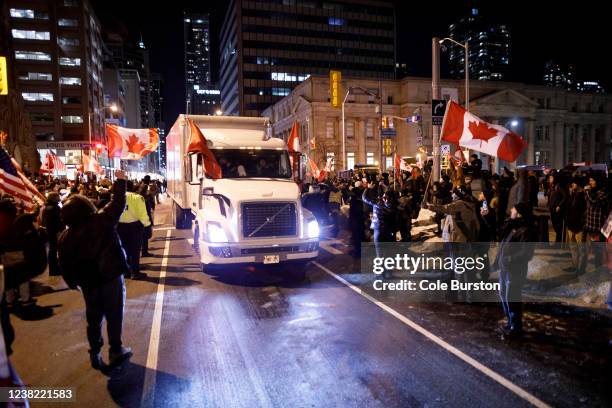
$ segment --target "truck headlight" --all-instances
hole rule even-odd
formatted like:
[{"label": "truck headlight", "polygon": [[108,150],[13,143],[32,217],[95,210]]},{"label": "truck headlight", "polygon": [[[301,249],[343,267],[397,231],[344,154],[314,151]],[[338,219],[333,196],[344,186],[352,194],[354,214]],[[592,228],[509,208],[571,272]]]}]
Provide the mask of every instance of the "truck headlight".
[{"label": "truck headlight", "polygon": [[208,242],[215,243],[221,243],[228,242],[227,236],[224,230],[220,224],[215,222],[207,222],[207,232]]},{"label": "truck headlight", "polygon": [[317,220],[309,220],[307,224],[307,237],[310,239],[318,238],[319,236],[320,231],[319,230],[319,226]]}]

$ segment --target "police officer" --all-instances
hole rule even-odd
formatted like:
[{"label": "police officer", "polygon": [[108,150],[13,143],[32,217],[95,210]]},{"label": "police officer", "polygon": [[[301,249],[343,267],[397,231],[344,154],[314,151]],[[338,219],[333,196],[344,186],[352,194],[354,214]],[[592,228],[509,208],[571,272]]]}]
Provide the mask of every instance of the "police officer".
[{"label": "police officer", "polygon": [[127,181],[127,188],[129,191],[126,195],[126,206],[120,218],[117,229],[127,256],[127,260],[130,267],[130,278],[134,278],[145,277],[140,272],[140,253],[142,245],[144,228],[151,225],[150,219],[147,210],[144,197],[136,192],[133,181]]}]

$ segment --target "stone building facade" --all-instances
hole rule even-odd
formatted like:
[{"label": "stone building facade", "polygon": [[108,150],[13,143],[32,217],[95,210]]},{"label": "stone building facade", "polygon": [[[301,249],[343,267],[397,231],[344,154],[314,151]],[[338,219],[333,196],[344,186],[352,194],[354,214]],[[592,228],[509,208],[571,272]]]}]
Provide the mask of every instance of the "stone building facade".
[{"label": "stone building facade", "polygon": [[[421,123],[408,123],[395,119],[393,124],[397,134],[393,139],[393,149],[403,156],[415,156],[420,143],[431,154],[432,146],[431,101],[432,97],[431,80],[427,78],[407,77],[400,80],[375,80],[344,78],[342,82],[342,98],[353,87],[346,99],[345,110],[345,147],[346,157],[342,158],[342,131],[341,108],[333,108],[329,101],[329,76],[312,76],[299,85],[287,96],[265,110],[262,115],[271,118],[275,135],[286,139],[295,120],[299,123],[303,151],[308,153],[321,165],[327,157],[334,156],[337,170],[357,164],[378,164],[384,159],[383,167],[389,167],[393,157],[381,155],[379,101],[373,94],[382,93],[382,113],[387,116],[407,117],[417,114],[422,116]],[[612,95],[570,92],[563,89],[517,83],[492,81],[470,81],[470,111],[487,121],[508,127],[528,141],[528,147],[515,164],[496,162],[495,170],[503,165],[544,164],[558,168],[570,162],[610,163],[612,132]],[[464,85],[462,80],[441,80],[442,96],[464,105]]]}]

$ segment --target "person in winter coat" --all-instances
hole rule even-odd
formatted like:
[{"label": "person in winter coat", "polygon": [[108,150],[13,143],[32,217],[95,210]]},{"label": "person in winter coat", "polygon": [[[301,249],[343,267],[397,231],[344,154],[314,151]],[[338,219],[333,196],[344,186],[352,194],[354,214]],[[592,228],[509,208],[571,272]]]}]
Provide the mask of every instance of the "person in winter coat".
[{"label": "person in winter coat", "polygon": [[[610,208],[609,198],[605,188],[605,184],[601,177],[595,175],[591,175],[588,180],[589,184],[584,188],[585,192],[585,197],[587,205],[586,218],[584,229],[586,236],[587,244],[589,247],[588,251],[590,252],[591,243],[598,242],[606,242],[601,232],[601,229],[607,218]],[[595,244],[594,248],[595,262],[595,266],[598,267],[603,264],[604,258],[605,244]]]},{"label": "person in winter coat", "polygon": [[113,365],[131,356],[131,349],[123,346],[121,339],[125,298],[125,288],[123,275],[128,273],[129,269],[117,230],[117,226],[126,204],[126,177],[124,171],[118,170],[115,173],[116,180],[113,186],[113,195],[111,201],[99,212],[86,197],[74,195],[67,200],[61,211],[62,219],[68,227],[59,237],[59,262],[63,277],[70,288],[81,288],[85,301],[90,360],[93,368],[99,369],[104,366],[100,352],[103,345],[102,331],[102,320],[106,319],[108,335],[110,364]]},{"label": "person in winter coat", "polygon": [[376,190],[368,188],[363,192],[362,199],[364,203],[372,207],[373,210],[371,226],[374,232],[373,238],[376,248],[377,258],[381,253],[381,248],[380,243],[396,241],[394,234],[395,226],[395,214],[392,201],[392,193],[388,191],[382,194],[379,199],[372,198],[373,192]]},{"label": "person in winter coat", "polygon": [[529,170],[528,175],[529,200],[533,208],[538,207],[538,202],[539,184],[538,179],[534,171]]},{"label": "person in winter coat", "polygon": [[519,203],[529,203],[529,190],[526,170],[522,169],[518,169],[518,176],[517,180],[514,184],[509,191],[507,207],[506,214],[509,216],[513,207]]},{"label": "person in winter coat", "polygon": [[352,253],[353,257],[357,258],[361,257],[361,244],[364,238],[364,213],[363,209],[364,205],[362,198],[363,190],[361,181],[356,181],[349,195],[349,223],[351,231]]},{"label": "person in winter coat", "polygon": [[559,243],[563,241],[563,236],[564,222],[567,200],[567,193],[564,186],[561,183],[558,177],[554,179],[551,189],[549,192],[548,204],[552,223],[556,235],[555,242]]},{"label": "person in winter coat", "polygon": [[60,274],[57,251],[58,235],[66,228],[61,218],[61,211],[59,206],[60,200],[60,195],[56,192],[50,192],[47,196],[47,201],[42,213],[41,220],[41,224],[46,230],[48,237],[48,241],[49,245],[48,250],[48,256],[49,276],[59,276]]},{"label": "person in winter coat", "polygon": [[412,204],[413,198],[408,189],[404,188],[401,192],[401,195],[398,201],[397,210],[398,225],[402,243],[403,242],[412,242],[411,231],[412,226],[413,202]]},{"label": "person in winter coat", "polygon": [[572,263],[577,275],[581,275],[585,272],[587,259],[585,249],[586,236],[584,230],[586,211],[586,202],[584,193],[577,180],[572,180],[570,184],[569,195],[567,202],[567,209],[565,213],[565,224],[567,229],[566,240],[569,244],[572,259]]},{"label": "person in winter coat", "polygon": [[143,278],[147,275],[140,273],[140,259],[143,242],[145,228],[151,226],[150,217],[144,197],[136,192],[137,187],[129,180],[127,184],[126,204],[125,209],[121,215],[117,229],[122,245],[126,252],[128,262],[131,272],[128,276],[132,278]]},{"label": "person in winter coat", "polygon": [[470,193],[464,188],[453,188],[453,201],[447,205],[428,204],[428,210],[442,213],[446,215],[442,229],[443,233],[442,235],[444,242],[467,243],[477,241],[479,230],[479,225],[476,213],[476,205]]},{"label": "person in winter coat", "polygon": [[514,205],[511,209],[510,219],[504,228],[497,258],[494,264],[499,268],[500,296],[502,305],[507,321],[506,325],[502,328],[503,335],[507,337],[521,336],[523,330],[522,313],[522,289],[527,278],[528,264],[533,256],[535,242],[537,235],[537,227],[530,203],[522,202]]}]

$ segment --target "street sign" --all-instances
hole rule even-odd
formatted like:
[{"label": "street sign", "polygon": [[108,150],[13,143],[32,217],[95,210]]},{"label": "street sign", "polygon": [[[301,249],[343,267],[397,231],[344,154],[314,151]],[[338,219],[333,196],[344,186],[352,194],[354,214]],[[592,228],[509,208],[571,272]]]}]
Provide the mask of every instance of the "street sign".
[{"label": "street sign", "polygon": [[342,98],[341,93],[341,71],[330,70],[330,100],[332,107],[336,108],[340,107],[342,103],[341,98]]},{"label": "street sign", "polygon": [[447,100],[442,99],[433,99],[432,102],[432,125],[442,125],[443,119],[445,113]]},{"label": "street sign", "polygon": [[0,95],[7,95],[8,93],[8,81],[7,62],[6,57],[0,57]]},{"label": "street sign", "polygon": [[384,128],[382,129],[381,130],[381,135],[384,137],[395,137],[397,133],[395,128]]},{"label": "street sign", "polygon": [[451,154],[450,153],[450,145],[446,144],[440,146],[440,152],[442,156]]}]

